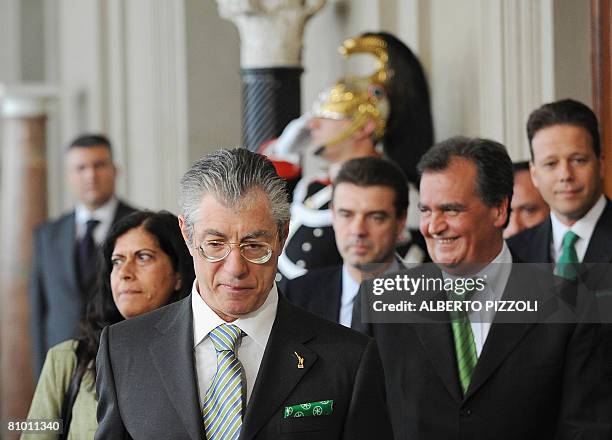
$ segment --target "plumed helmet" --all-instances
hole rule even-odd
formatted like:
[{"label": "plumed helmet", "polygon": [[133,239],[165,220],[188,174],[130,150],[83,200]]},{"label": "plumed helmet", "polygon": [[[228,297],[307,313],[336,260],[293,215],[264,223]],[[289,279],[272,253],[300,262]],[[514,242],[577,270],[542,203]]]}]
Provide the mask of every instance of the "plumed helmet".
[{"label": "plumed helmet", "polygon": [[[389,33],[365,33],[359,36],[345,40],[339,50],[346,57],[359,53],[368,53],[374,55],[376,62],[376,70],[372,75],[362,78],[348,77],[341,80],[317,101],[314,112],[333,108],[333,94],[341,96],[344,91],[351,89],[347,84],[360,84],[357,88],[360,92],[354,94],[351,98],[367,101],[364,97],[370,95],[369,99],[373,106],[379,108],[378,118],[386,120],[377,122],[376,138],[382,140],[384,153],[401,167],[411,182],[418,184],[419,177],[415,166],[425,151],[433,145],[434,137],[428,85],[422,66],[414,54],[405,44]],[[337,113],[354,120],[365,108],[361,102],[355,105],[342,104],[343,111]],[[343,139],[351,135],[343,134]],[[346,97],[342,101],[349,101]]]},{"label": "plumed helmet", "polygon": [[329,141],[326,145],[334,145],[346,139],[370,121],[374,121],[374,136],[376,140],[382,139],[386,128],[386,122],[389,116],[389,106],[384,87],[380,85],[361,78],[348,77],[339,80],[335,85],[322,91],[313,105],[312,116],[337,120],[351,119],[352,124],[335,138]]}]

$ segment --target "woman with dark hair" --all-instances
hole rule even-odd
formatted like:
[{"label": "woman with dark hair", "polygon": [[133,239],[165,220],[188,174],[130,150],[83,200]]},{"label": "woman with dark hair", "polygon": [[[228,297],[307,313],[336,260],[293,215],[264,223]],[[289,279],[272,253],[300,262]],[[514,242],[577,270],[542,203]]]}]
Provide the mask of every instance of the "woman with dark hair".
[{"label": "woman with dark hair", "polygon": [[[181,235],[176,216],[168,212],[138,211],[126,217],[114,225],[103,245],[97,287],[94,295],[88,303],[86,315],[81,324],[81,332],[78,338],[61,343],[49,350],[28,415],[28,419],[64,419],[64,433],[61,438],[56,434],[22,434],[21,439],[93,439],[96,428],[95,360],[103,327],[153,310],[188,296],[195,278],[192,259]],[[68,435],[65,427],[70,419]]]}]

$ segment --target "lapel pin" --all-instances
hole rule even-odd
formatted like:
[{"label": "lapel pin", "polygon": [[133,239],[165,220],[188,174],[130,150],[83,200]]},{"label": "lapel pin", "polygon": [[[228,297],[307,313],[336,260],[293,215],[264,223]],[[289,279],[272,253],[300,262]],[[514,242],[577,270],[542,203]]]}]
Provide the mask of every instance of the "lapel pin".
[{"label": "lapel pin", "polygon": [[294,352],[298,360],[297,367],[299,369],[303,369],[304,367],[304,358],[300,356],[297,352]]}]

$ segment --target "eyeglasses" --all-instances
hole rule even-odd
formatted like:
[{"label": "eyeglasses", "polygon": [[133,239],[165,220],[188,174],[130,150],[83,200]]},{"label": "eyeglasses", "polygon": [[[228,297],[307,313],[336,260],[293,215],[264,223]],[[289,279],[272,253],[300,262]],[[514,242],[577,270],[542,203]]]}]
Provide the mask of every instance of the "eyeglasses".
[{"label": "eyeglasses", "polygon": [[238,247],[241,256],[248,261],[255,264],[264,264],[269,261],[272,255],[272,245],[265,242],[256,242],[234,243],[218,240],[204,241],[197,249],[202,258],[210,262],[218,262],[224,259],[230,254],[233,247]]}]

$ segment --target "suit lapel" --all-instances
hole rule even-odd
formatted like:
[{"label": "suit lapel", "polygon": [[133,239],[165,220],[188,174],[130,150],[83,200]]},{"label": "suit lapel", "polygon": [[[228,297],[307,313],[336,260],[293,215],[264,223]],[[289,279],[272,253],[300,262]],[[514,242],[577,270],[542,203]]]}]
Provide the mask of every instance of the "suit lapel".
[{"label": "suit lapel", "polygon": [[[427,312],[426,316],[435,321],[430,323],[418,324],[413,325],[415,331],[436,372],[441,379],[450,394],[456,401],[460,402],[463,399],[458,378],[457,364],[453,337],[451,327],[449,323],[450,318],[448,312]],[[425,276],[432,279],[438,278],[442,279],[442,274],[436,265],[432,264],[430,265],[425,265],[426,269]],[[423,295],[423,300],[443,301],[447,299],[447,295],[443,292],[437,292],[431,296],[429,295]]]},{"label": "suit lapel", "polygon": [[318,283],[313,287],[318,290],[312,293],[313,297],[316,302],[312,311],[316,310],[320,311],[320,315],[333,322],[339,322],[340,309],[341,305],[342,287],[342,266],[338,266],[319,278]]},{"label": "suit lapel", "polygon": [[[264,354],[254,388],[247,407],[243,423],[240,440],[253,439],[259,431],[271,417],[279,416],[277,412],[290,393],[317,360],[317,355],[302,344],[314,337],[308,325],[300,321],[292,312],[292,306],[281,295],[279,298],[277,314]],[[298,368],[298,359],[295,353],[303,358],[303,368]]]},{"label": "suit lapel", "polygon": [[188,433],[193,440],[200,440],[203,436],[204,426],[199,404],[193,353],[193,318],[191,310],[191,296],[179,302],[176,307],[172,307],[156,327],[161,335],[153,340],[149,348],[156,370],[168,396]]},{"label": "suit lapel", "polygon": [[331,311],[333,314],[334,322],[339,322],[340,316],[341,303],[342,295],[342,266],[340,266],[338,270],[333,273],[331,277],[329,286],[336,287],[332,290],[335,294],[335,298],[334,296],[333,301],[329,301],[331,305]]},{"label": "suit lapel", "polygon": [[442,323],[422,324],[414,324],[414,328],[422,345],[424,350],[427,354],[436,372],[441,379],[451,396],[459,403],[462,399],[462,394],[458,379],[457,364],[451,326],[446,322]]},{"label": "suit lapel", "polygon": [[465,398],[468,398],[478,391],[512,351],[533,325],[534,324],[509,324],[497,325],[493,324],[491,327],[484,347],[475,369],[468,389]]},{"label": "suit lapel", "polygon": [[[497,369],[532,327],[534,323],[519,323],[503,324],[503,320],[512,321],[510,317],[501,312],[497,312],[491,326],[484,346],[478,361],[465,397],[467,399],[479,389]],[[533,282],[533,276],[526,276],[514,268],[511,273],[505,290],[502,299],[509,300],[525,299],[525,292],[534,292],[534,300],[538,294],[538,289]]]},{"label": "suit lapel", "polygon": [[597,222],[596,226],[590,240],[583,262],[588,263],[608,263],[612,261],[612,202],[607,201],[605,209]]},{"label": "suit lapel", "polygon": [[58,236],[54,238],[54,253],[57,257],[57,261],[64,262],[61,265],[63,271],[72,291],[78,292],[80,297],[81,291],[77,277],[76,268],[76,233],[75,214],[73,213],[64,217],[60,226]]},{"label": "suit lapel", "polygon": [[528,260],[530,262],[553,263],[550,250],[552,239],[552,224],[549,216],[536,230],[533,237],[532,247],[532,254]]}]

